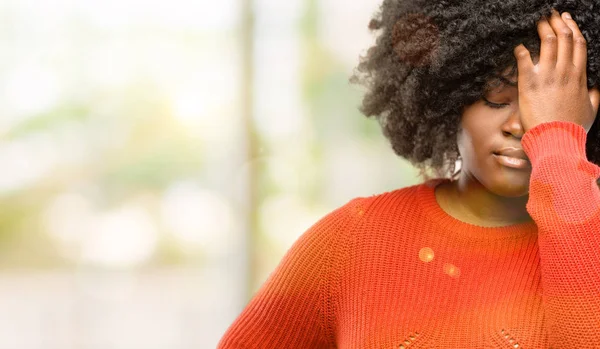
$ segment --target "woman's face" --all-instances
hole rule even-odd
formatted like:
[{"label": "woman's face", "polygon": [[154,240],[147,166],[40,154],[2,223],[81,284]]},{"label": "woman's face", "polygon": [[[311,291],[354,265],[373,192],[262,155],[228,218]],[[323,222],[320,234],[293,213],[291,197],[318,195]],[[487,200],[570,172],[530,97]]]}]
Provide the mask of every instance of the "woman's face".
[{"label": "woman's face", "polygon": [[510,157],[525,157],[521,145],[521,139],[524,134],[520,118],[518,95],[518,90],[516,84],[516,75],[505,79],[491,87],[482,100],[464,108],[457,140],[458,148],[462,158],[461,176],[465,179],[479,182],[489,190],[497,195],[508,197],[520,197],[528,194],[529,183],[531,172],[531,165],[527,159],[524,167],[512,165],[503,160],[510,160],[496,154],[503,149],[513,148]]}]

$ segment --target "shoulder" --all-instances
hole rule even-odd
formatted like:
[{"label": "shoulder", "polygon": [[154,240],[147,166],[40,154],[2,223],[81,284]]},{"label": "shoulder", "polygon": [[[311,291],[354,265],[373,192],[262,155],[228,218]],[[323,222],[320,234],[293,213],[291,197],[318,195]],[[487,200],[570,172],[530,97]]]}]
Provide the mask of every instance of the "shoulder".
[{"label": "shoulder", "polygon": [[419,196],[426,192],[428,183],[422,183],[363,197],[356,197],[326,214],[309,228],[301,238],[305,239],[318,236],[322,243],[330,248],[336,248],[353,239],[354,235],[377,234],[387,231],[396,229],[401,226],[415,224],[419,211]]},{"label": "shoulder", "polygon": [[409,213],[412,209],[417,207],[419,196],[426,192],[429,183],[423,183],[406,186],[402,188],[376,194],[366,197],[356,198],[351,201],[363,214],[365,218],[374,219],[379,219],[387,217],[392,214]]},{"label": "shoulder", "polygon": [[[408,237],[414,229],[418,225],[422,215],[418,196],[422,193],[426,192],[426,188],[420,184],[409,186],[394,190],[376,194],[366,197],[358,197],[351,200],[343,206],[335,211],[332,217],[336,217],[337,224],[328,225],[337,229],[331,232],[336,236],[334,245],[336,249],[345,250],[352,250],[359,248],[365,244],[369,245],[374,241],[385,241],[398,239],[400,231],[403,236]],[[328,221],[333,222],[329,217],[324,222]]]}]

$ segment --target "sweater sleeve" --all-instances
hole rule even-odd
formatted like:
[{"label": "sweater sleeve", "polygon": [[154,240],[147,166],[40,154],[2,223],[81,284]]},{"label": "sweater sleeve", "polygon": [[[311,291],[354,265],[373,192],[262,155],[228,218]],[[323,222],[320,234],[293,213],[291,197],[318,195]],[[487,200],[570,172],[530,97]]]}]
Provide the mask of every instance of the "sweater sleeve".
[{"label": "sweater sleeve", "polygon": [[325,216],[305,232],[286,253],[280,263],[225,333],[218,345],[218,349],[235,348],[253,349],[257,348],[333,348],[333,316],[331,306],[334,302],[329,298],[335,282],[331,275],[332,266],[338,264],[348,232],[354,220],[362,214],[361,199],[355,199]]},{"label": "sweater sleeve", "polygon": [[541,265],[543,301],[547,324],[549,345],[553,348],[600,348],[600,191],[596,182],[600,174],[600,167],[587,160],[585,147],[587,135],[584,128],[574,123],[559,121],[540,124],[529,130],[522,139],[522,145],[532,164],[527,210],[538,226],[538,241]]}]

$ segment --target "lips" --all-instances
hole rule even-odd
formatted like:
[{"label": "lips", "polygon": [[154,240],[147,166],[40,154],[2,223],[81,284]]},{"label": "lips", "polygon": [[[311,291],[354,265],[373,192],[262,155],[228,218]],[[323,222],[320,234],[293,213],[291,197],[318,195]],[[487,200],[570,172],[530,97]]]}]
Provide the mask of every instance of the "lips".
[{"label": "lips", "polygon": [[513,158],[521,159],[529,161],[529,159],[523,149],[519,148],[514,148],[510,147],[512,148],[504,148],[494,152],[494,154],[499,155],[501,155]]}]

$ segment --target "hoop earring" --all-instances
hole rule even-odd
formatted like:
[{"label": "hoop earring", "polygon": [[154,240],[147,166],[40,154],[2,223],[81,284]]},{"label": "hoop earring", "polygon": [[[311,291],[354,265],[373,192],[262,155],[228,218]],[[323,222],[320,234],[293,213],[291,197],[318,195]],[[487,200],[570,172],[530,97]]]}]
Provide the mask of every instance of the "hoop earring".
[{"label": "hoop earring", "polygon": [[[457,161],[460,161],[460,167],[457,171],[455,167],[455,170],[451,178],[453,180],[457,179],[456,178],[460,173],[462,169],[462,161],[463,161],[461,156],[460,155],[457,157]],[[455,165],[456,167],[456,164]]]}]

